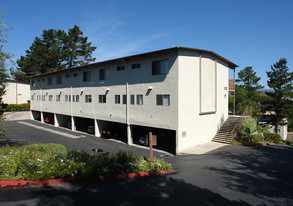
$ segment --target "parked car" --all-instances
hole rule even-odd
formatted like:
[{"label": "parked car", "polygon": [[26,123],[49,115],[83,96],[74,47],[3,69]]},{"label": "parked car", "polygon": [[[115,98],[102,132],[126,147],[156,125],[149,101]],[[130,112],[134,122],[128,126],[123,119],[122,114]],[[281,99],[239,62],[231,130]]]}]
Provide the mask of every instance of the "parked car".
[{"label": "parked car", "polygon": [[91,134],[94,134],[94,126],[88,126],[87,132]]},{"label": "parked car", "polygon": [[45,122],[47,123],[51,123],[52,125],[53,121],[53,118],[51,117],[47,117],[49,116],[45,117]]},{"label": "parked car", "polygon": [[112,131],[108,130],[102,130],[100,131],[101,137],[106,138],[117,138],[118,136],[118,134]]}]

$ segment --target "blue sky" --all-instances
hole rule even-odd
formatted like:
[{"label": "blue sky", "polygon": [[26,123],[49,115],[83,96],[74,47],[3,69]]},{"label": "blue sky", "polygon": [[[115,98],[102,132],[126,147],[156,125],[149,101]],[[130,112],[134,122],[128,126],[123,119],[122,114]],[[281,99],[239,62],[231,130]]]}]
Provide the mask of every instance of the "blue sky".
[{"label": "blue sky", "polygon": [[188,1],[182,0],[93,0],[25,0],[1,0],[0,8],[6,7],[4,22],[9,26],[13,27],[8,42],[4,47],[5,51],[15,53],[15,60],[21,57],[30,46],[36,36],[40,36],[43,30],[50,29],[62,29],[66,31],[75,25],[79,26],[84,33],[97,48],[93,55],[99,61],[176,46],[184,46],[214,51],[238,65],[237,71],[251,65],[261,79],[261,84],[266,85],[267,77],[265,71],[270,71],[270,66],[283,57],[287,59],[289,69],[293,71],[293,0],[287,0],[192,0]]}]

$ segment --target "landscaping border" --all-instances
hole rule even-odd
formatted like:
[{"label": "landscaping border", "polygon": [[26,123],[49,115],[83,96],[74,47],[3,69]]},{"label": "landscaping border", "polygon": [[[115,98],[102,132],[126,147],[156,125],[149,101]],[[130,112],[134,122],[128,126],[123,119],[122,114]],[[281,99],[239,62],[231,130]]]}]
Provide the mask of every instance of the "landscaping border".
[{"label": "landscaping border", "polygon": [[[12,181],[6,180],[0,181],[0,189],[6,189],[7,187],[11,189],[14,189],[27,187],[34,186],[51,185],[55,185],[68,184],[76,182],[82,182],[87,181],[79,177],[69,177],[65,178],[61,178],[44,180],[40,181],[24,180]],[[130,173],[126,174],[120,174],[116,176],[99,176],[98,180],[102,181],[110,179],[127,179],[131,178],[149,176],[154,175],[169,174],[178,172],[175,170],[169,170],[171,171],[167,171],[147,172]]]}]

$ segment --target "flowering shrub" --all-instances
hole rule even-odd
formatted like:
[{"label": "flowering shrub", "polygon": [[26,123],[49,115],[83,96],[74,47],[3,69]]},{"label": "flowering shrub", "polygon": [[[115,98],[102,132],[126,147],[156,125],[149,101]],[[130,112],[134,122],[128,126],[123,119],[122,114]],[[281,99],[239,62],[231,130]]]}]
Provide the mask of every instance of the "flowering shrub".
[{"label": "flowering shrub", "polygon": [[33,144],[31,145],[26,145],[19,147],[13,146],[8,146],[0,148],[0,180],[41,180],[55,178],[78,176],[88,179],[94,179],[99,177],[100,175],[107,176],[137,172],[158,171],[163,170],[165,171],[172,170],[172,166],[161,160],[155,159],[151,164],[148,158],[138,158],[130,152],[119,151],[117,154],[103,156],[101,155],[94,155],[84,152],[71,151],[67,153],[66,149],[64,146],[56,144]]}]

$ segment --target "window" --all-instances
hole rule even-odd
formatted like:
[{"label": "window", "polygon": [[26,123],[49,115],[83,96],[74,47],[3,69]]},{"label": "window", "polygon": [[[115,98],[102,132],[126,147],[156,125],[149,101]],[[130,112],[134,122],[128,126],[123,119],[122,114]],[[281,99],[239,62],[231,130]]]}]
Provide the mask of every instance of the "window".
[{"label": "window", "polygon": [[91,81],[91,72],[89,71],[85,71],[87,72],[83,72],[83,80],[84,82],[88,82]]},{"label": "window", "polygon": [[123,98],[122,103],[125,104],[127,103],[127,95],[123,95]]},{"label": "window", "polygon": [[68,96],[70,95],[65,95],[65,102],[68,102],[68,98],[69,100]]},{"label": "window", "polygon": [[125,66],[117,66],[117,71],[120,71],[125,70]]},{"label": "window", "polygon": [[92,95],[85,95],[85,102],[87,103],[91,103],[92,101]]},{"label": "window", "polygon": [[135,104],[135,102],[134,95],[130,95],[130,104]]},{"label": "window", "polygon": [[34,101],[34,95],[31,95],[31,100]]},{"label": "window", "polygon": [[169,60],[162,60],[158,61],[153,61],[152,64],[152,75],[164,75],[168,73],[169,69]]},{"label": "window", "polygon": [[61,96],[62,95],[56,95],[56,102],[60,102]]},{"label": "window", "polygon": [[170,95],[157,95],[156,98],[156,105],[158,105],[169,106],[170,104]]},{"label": "window", "polygon": [[49,77],[48,80],[48,85],[52,85],[52,77]]},{"label": "window", "polygon": [[106,95],[99,95],[99,103],[106,103]]},{"label": "window", "polygon": [[73,73],[73,77],[78,77],[78,73]]},{"label": "window", "polygon": [[62,76],[57,76],[57,84],[62,84]]},{"label": "window", "polygon": [[72,95],[72,102],[75,102],[75,95]]},{"label": "window", "polygon": [[100,75],[100,80],[108,80],[109,78],[108,69],[100,69],[99,73]]},{"label": "window", "polygon": [[43,95],[42,96],[42,101],[45,101],[45,97],[47,96]]},{"label": "window", "polygon": [[35,81],[33,79],[31,82],[31,87],[35,87]]},{"label": "window", "polygon": [[53,95],[49,95],[49,101],[52,101],[53,99]]},{"label": "window", "polygon": [[66,78],[70,78],[70,74],[66,74]]},{"label": "window", "polygon": [[37,101],[40,101],[40,95],[37,95]]},{"label": "window", "polygon": [[115,95],[115,104],[120,104],[120,95]]},{"label": "window", "polygon": [[143,95],[137,95],[137,105],[143,105]]},{"label": "window", "polygon": [[75,95],[75,98],[76,102],[79,102],[79,95]]},{"label": "window", "polygon": [[135,63],[137,64],[132,64],[131,67],[133,69],[137,69],[141,68],[141,63]]}]

